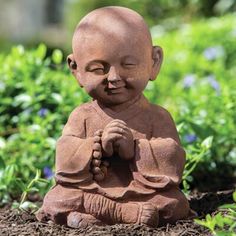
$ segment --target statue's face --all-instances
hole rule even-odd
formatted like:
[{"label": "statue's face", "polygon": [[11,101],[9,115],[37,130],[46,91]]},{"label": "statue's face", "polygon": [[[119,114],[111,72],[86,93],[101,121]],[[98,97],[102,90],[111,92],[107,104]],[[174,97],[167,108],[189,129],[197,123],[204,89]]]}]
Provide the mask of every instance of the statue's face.
[{"label": "statue's face", "polygon": [[152,68],[153,61],[152,58],[152,48],[143,42],[144,39],[132,38],[132,35],[121,36],[117,34],[110,37],[105,37],[102,33],[92,34],[88,34],[77,41],[74,47],[74,57],[77,65],[77,69],[75,75],[80,84],[84,87],[88,94],[95,99],[104,104],[111,105],[116,105],[121,104],[130,100],[142,93],[148,82]]}]

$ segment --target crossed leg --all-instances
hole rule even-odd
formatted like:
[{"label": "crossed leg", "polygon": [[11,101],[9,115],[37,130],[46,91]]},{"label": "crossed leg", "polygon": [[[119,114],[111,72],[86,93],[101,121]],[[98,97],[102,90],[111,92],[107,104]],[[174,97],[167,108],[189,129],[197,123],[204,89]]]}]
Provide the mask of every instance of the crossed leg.
[{"label": "crossed leg", "polygon": [[92,193],[87,193],[80,190],[57,185],[49,191],[47,195],[45,196],[42,208],[37,212],[36,217],[41,221],[46,221],[51,220],[59,224],[64,224],[75,228],[89,225],[90,224],[95,224],[100,225],[104,223],[108,224],[123,223],[129,224],[132,223],[139,223],[154,226],[158,226],[158,212],[156,208],[152,203],[146,202],[123,202],[123,203],[111,200],[101,195]]},{"label": "crossed leg", "polygon": [[178,220],[187,218],[192,214],[189,205],[188,201],[180,189],[176,188],[172,188],[164,191],[160,191],[152,196],[145,199],[142,199],[151,203],[155,206],[156,206],[159,212],[159,226],[164,225],[167,223],[174,223]]},{"label": "crossed leg", "polygon": [[51,220],[58,224],[62,224],[70,226],[74,228],[85,226],[92,224],[100,225],[105,224],[125,223],[128,224],[132,223],[135,224],[140,223],[155,227],[169,223],[173,223],[180,219],[187,218],[190,212],[189,204],[183,193],[178,188],[174,188],[156,193],[150,196],[134,198],[128,202],[122,202],[114,201],[101,195],[92,193],[87,193],[75,188],[70,188],[58,185],[49,191],[47,195],[45,196],[43,205],[36,215],[39,221],[44,221]]}]

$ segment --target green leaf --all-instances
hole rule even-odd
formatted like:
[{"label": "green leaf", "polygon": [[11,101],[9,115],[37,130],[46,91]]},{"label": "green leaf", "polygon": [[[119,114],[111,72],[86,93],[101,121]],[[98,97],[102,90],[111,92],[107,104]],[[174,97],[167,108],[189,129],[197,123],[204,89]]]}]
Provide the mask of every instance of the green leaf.
[{"label": "green leaf", "polygon": [[43,183],[47,183],[47,184],[51,181],[41,178],[39,178],[38,181],[39,182]]},{"label": "green leaf", "polygon": [[224,231],[215,231],[217,232],[213,235],[220,236],[235,236],[233,233]]},{"label": "green leaf", "polygon": [[195,222],[198,224],[208,228],[208,225],[205,220],[194,219],[194,223]]},{"label": "green leaf", "polygon": [[229,225],[229,226],[233,224],[234,222],[234,220],[229,218],[226,216],[225,216],[223,220],[225,224]]},{"label": "green leaf", "polygon": [[[4,148],[5,148],[6,144],[6,142],[1,136],[0,139],[0,150]],[[1,163],[0,162],[0,164],[1,164]]]},{"label": "green leaf", "polygon": [[12,54],[14,58],[16,58],[23,55],[25,51],[23,46],[21,45],[19,45],[12,48]]},{"label": "green leaf", "polygon": [[39,189],[35,187],[31,187],[28,192],[39,192]]},{"label": "green leaf", "polygon": [[31,210],[29,211],[34,211],[38,209],[38,206],[35,204],[29,201],[27,201],[23,202],[21,205],[20,203],[20,208],[23,210],[27,211]]},{"label": "green leaf", "polygon": [[5,173],[5,179],[4,179],[6,184],[8,185],[9,183],[15,179],[14,177],[16,169],[16,165],[14,164],[10,165],[9,164],[6,168]]},{"label": "green leaf", "polygon": [[0,169],[5,169],[6,166],[4,161],[2,157],[0,155]]},{"label": "green leaf", "polygon": [[184,122],[181,123],[176,126],[178,127],[176,127],[178,132],[179,132],[183,129],[184,125]]},{"label": "green leaf", "polygon": [[234,203],[230,204],[225,204],[220,206],[219,209],[236,209],[236,204]]},{"label": "green leaf", "polygon": [[56,64],[60,64],[61,63],[63,58],[63,55],[61,51],[62,50],[56,49],[53,51],[52,58],[53,62]]},{"label": "green leaf", "polygon": [[221,214],[222,213],[218,213],[218,214],[214,216],[215,221],[216,219],[216,223],[219,227],[223,228],[224,224],[224,220]]},{"label": "green leaf", "polygon": [[18,178],[16,179],[15,180],[16,184],[18,185],[22,192],[26,190],[27,187],[26,186],[22,181],[22,180]]},{"label": "green leaf", "polygon": [[233,194],[233,199],[235,203],[236,201],[236,190]]},{"label": "green leaf", "polygon": [[45,55],[46,57],[47,48],[45,44],[41,43],[38,47],[36,51],[36,55],[41,59],[44,59]]},{"label": "green leaf", "polygon": [[52,93],[51,96],[53,99],[54,100],[58,103],[62,103],[62,96],[60,94],[56,93]]},{"label": "green leaf", "polygon": [[206,150],[211,148],[213,140],[213,136],[210,136],[208,137],[202,141],[201,146],[201,147],[206,149]]},{"label": "green leaf", "polygon": [[206,220],[209,221],[213,220],[212,219],[211,215],[209,214],[206,215]]},{"label": "green leaf", "polygon": [[19,208],[20,205],[19,202],[14,201],[11,206],[12,209],[16,209]]}]

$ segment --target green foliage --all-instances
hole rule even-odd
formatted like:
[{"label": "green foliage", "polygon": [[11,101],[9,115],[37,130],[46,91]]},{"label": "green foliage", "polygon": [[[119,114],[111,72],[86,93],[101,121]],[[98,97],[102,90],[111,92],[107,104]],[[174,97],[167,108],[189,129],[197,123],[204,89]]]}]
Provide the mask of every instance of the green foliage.
[{"label": "green foliage", "polygon": [[207,190],[208,188],[206,181],[209,180],[211,186],[222,184],[227,180],[232,182],[232,176],[236,174],[236,150],[235,146],[236,140],[236,84],[235,80],[236,68],[236,33],[235,29],[236,19],[235,15],[218,18],[213,18],[207,21],[203,20],[191,25],[184,25],[177,32],[165,33],[165,28],[159,28],[152,33],[157,36],[154,40],[154,44],[161,45],[164,51],[164,60],[160,75],[158,77],[156,82],[149,85],[146,92],[147,96],[153,101],[163,105],[169,109],[174,116],[176,122],[181,125],[180,134],[188,155],[195,155],[192,149],[197,149],[203,140],[210,136],[214,137],[211,149],[203,157],[190,178],[194,177],[196,185],[201,188]]},{"label": "green foliage", "polygon": [[31,212],[35,212],[38,208],[38,206],[36,204],[26,200],[29,193],[35,192],[39,192],[40,184],[38,188],[37,185],[37,184],[44,183],[48,183],[48,180],[41,178],[40,179],[41,173],[38,169],[35,176],[28,184],[24,184],[21,179],[17,179],[17,184],[21,189],[22,193],[20,202],[14,202],[13,204],[13,208],[17,208],[17,209],[26,211]]},{"label": "green foliage", "polygon": [[62,52],[58,49],[55,49],[53,52],[52,56],[52,60],[55,64],[59,64],[62,63],[63,56]]},{"label": "green foliage", "polygon": [[205,220],[194,219],[196,223],[205,227],[209,229],[213,234],[213,235],[222,236],[235,236],[236,234],[236,192],[234,192],[233,195],[234,203],[221,206],[219,209],[223,211],[216,214],[217,215],[212,216],[209,214],[206,215]]},{"label": "green foliage", "polygon": [[[61,51],[57,50],[53,51],[52,58],[45,58],[47,49],[45,45],[41,44],[37,49],[30,51],[26,51],[21,45],[12,48],[11,52],[7,55],[0,55],[1,68],[0,75],[0,104],[0,137],[0,202],[4,203],[19,197],[22,190],[21,185],[29,182],[37,170],[44,170],[44,168],[52,168],[54,164],[54,155],[56,140],[60,135],[69,113],[79,104],[85,102],[88,98],[86,94],[79,90],[76,82],[65,65],[61,65],[62,55]],[[50,187],[50,183],[41,183],[39,191],[42,196]]]},{"label": "green foliage", "polygon": [[138,12],[143,16],[150,26],[154,25],[158,22],[162,21],[163,24],[167,25],[172,28],[177,26],[181,22],[185,22],[197,16],[202,16],[206,17],[224,14],[231,11],[235,10],[236,4],[234,0],[213,0],[209,1],[199,0],[167,0],[133,0],[129,1],[119,0],[115,1],[107,0],[76,0],[72,1],[68,1],[66,4],[66,16],[67,24],[74,27],[78,21],[80,19],[89,12],[97,8],[109,6],[121,6],[130,8]]},{"label": "green foliage", "polygon": [[192,180],[192,176],[191,175],[192,173],[196,168],[200,161],[201,163],[207,155],[209,155],[211,147],[212,147],[213,136],[210,136],[208,137],[201,142],[203,143],[197,143],[196,146],[189,146],[187,155],[185,169],[184,171],[182,180],[183,184],[183,192],[184,190],[185,194],[188,194],[190,190],[190,187],[189,182],[193,181]]},{"label": "green foliage", "polygon": [[[200,188],[201,184],[207,184],[205,175],[214,176],[210,178],[211,186],[223,179],[235,176],[236,158],[236,84],[235,80],[236,68],[236,47],[235,43],[236,37],[235,29],[236,21],[235,15],[229,15],[218,19],[214,18],[207,21],[198,22],[192,25],[185,25],[172,33],[165,33],[165,28],[156,29],[154,42],[162,46],[164,50],[165,58],[160,75],[156,81],[149,83],[145,93],[151,102],[164,106],[173,114],[178,127],[182,142],[187,154],[187,163],[183,178],[183,185],[186,192],[193,186]],[[75,107],[87,101],[88,97],[78,85],[64,63],[62,63],[63,55],[60,50],[55,50],[50,57],[46,57],[47,49],[45,45],[41,44],[34,50],[25,50],[23,46],[17,46],[12,48],[11,52],[7,55],[0,54],[1,69],[0,74],[0,202],[5,203],[15,199],[19,200],[20,194],[38,190],[42,196],[52,184],[52,180],[45,182],[33,181],[33,189],[30,183],[38,169],[42,172],[40,178],[50,178],[54,165],[55,144],[70,113]]]}]

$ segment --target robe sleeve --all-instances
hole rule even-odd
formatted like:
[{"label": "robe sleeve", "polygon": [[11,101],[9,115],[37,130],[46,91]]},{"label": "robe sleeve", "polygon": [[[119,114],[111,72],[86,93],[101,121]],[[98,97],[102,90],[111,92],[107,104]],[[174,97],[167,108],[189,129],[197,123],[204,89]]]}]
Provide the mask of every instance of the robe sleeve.
[{"label": "robe sleeve", "polygon": [[167,111],[162,108],[157,112],[153,123],[152,137],[150,140],[144,139],[139,139],[135,140],[135,171],[133,172],[134,178],[138,182],[146,187],[154,189],[164,189],[173,186],[178,186],[181,181],[185,163],[185,152],[181,146],[176,128],[174,123],[171,117]]},{"label": "robe sleeve", "polygon": [[86,137],[86,122],[85,111],[79,107],[74,110],[71,114],[66,125],[63,130],[62,136],[58,140],[56,148],[56,171],[55,178],[57,183],[68,185],[73,184],[84,184],[92,181],[92,175],[90,172],[90,166],[92,155],[93,137]]}]

